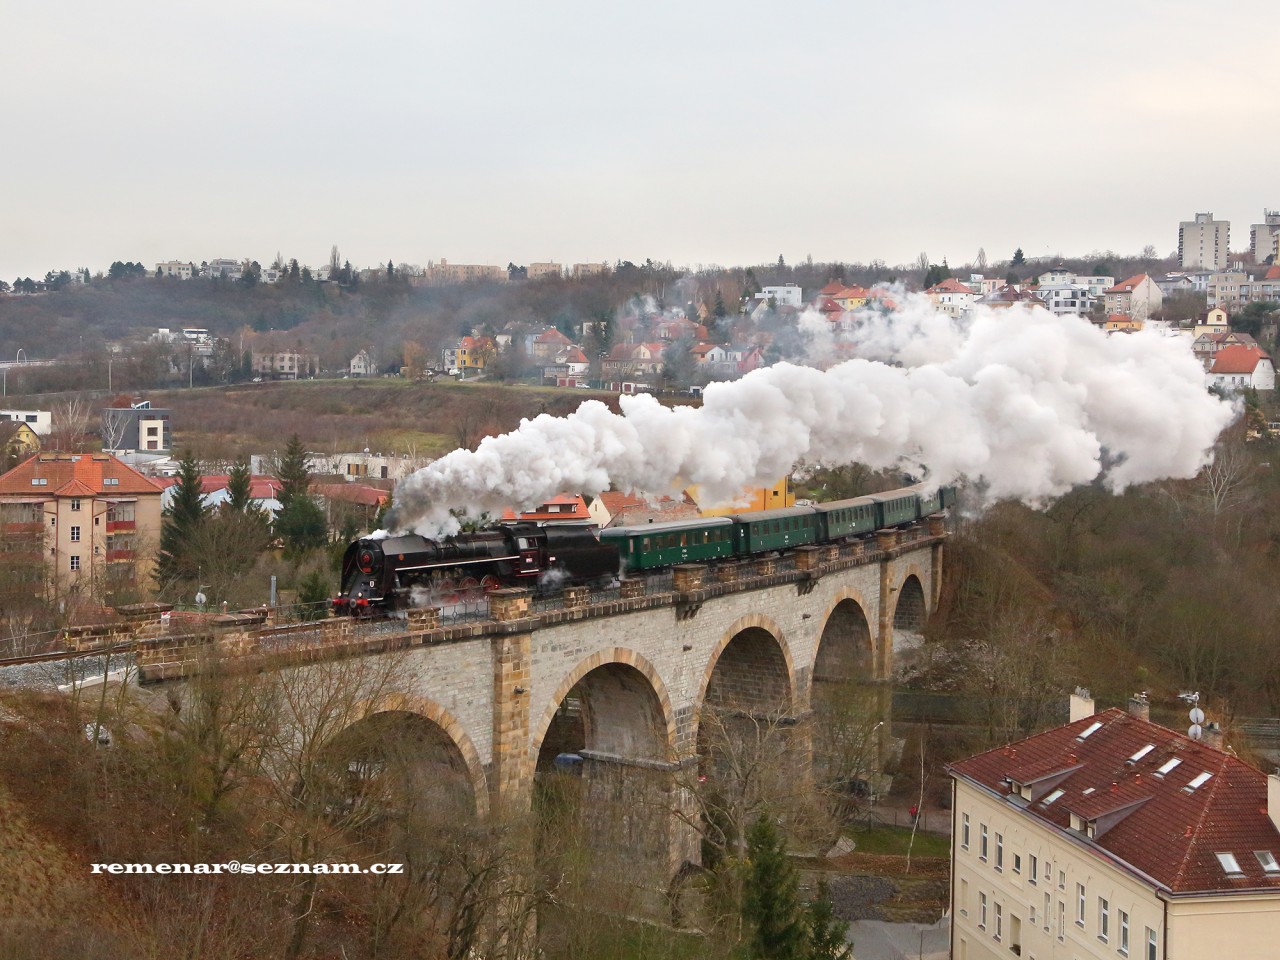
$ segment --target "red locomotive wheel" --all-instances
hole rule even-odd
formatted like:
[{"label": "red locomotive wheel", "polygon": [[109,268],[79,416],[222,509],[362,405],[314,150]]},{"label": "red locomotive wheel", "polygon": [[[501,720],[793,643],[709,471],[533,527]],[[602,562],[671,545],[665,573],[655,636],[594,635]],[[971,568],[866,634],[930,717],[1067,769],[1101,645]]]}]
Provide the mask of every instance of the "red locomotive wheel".
[{"label": "red locomotive wheel", "polygon": [[439,602],[449,604],[453,604],[458,603],[460,599],[459,592],[459,587],[456,581],[451,578],[446,577],[438,580],[434,586]]},{"label": "red locomotive wheel", "polygon": [[486,594],[501,588],[502,584],[501,580],[493,574],[487,574],[481,579],[480,584],[483,590]]},{"label": "red locomotive wheel", "polygon": [[480,581],[473,577],[468,576],[461,579],[458,585],[458,590],[463,601],[474,601],[480,599],[483,595],[483,590]]}]

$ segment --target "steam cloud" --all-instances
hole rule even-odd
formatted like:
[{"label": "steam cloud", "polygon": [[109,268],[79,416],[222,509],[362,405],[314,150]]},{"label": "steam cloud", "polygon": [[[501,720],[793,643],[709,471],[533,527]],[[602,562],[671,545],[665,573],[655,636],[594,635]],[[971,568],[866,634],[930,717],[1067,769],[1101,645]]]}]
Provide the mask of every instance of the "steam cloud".
[{"label": "steam cloud", "polygon": [[828,466],[860,461],[875,469],[899,466],[940,485],[966,478],[992,499],[1011,498],[1039,504],[1100,476],[1111,490],[1162,478],[1192,476],[1211,459],[1214,441],[1236,415],[1233,406],[1206,392],[1203,371],[1184,340],[1146,331],[1113,337],[1078,317],[1056,317],[1042,308],[977,309],[963,322],[937,313],[925,296],[907,295],[892,314],[866,310],[856,315],[847,337],[857,357],[824,370],[784,363],[754,371],[739,380],[708,385],[701,407],[666,408],[649,395],[621,396],[621,415],[590,399],[567,417],[538,416],[508,434],[484,439],[476,451],[456,450],[398,484],[389,529],[433,535],[457,530],[450,508],[475,515],[513,505],[531,506],[563,490],[595,495],[611,487],[649,494],[675,493],[692,483],[701,486],[703,497],[729,503],[747,487],[770,486],[801,461]]}]

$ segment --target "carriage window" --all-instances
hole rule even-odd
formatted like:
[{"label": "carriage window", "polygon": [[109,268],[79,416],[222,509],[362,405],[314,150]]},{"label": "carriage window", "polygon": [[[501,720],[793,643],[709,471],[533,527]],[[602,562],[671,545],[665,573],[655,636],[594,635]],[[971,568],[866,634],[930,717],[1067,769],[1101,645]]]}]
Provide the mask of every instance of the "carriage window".
[{"label": "carriage window", "polygon": [[688,544],[688,535],[684,533],[679,535],[679,545],[682,547],[686,547]]},{"label": "carriage window", "polygon": [[647,551],[651,550],[651,541],[649,537],[644,537],[642,543],[642,549],[647,552]]}]

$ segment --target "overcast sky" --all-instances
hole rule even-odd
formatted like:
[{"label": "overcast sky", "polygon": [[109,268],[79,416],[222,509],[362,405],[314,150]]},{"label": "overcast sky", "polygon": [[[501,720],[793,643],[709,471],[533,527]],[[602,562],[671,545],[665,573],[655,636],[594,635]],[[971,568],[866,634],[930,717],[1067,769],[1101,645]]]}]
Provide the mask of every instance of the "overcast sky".
[{"label": "overcast sky", "polygon": [[1006,259],[1020,245],[1028,256],[1176,249],[1178,221],[1205,209],[1233,222],[1232,248],[1243,249],[1265,206],[1280,207],[1275,43],[1280,11],[1273,3],[1093,2],[720,2],[375,2],[338,4],[277,0],[190,5],[131,2],[39,4],[0,0],[6,38],[0,60],[0,277],[41,276],[50,268],[105,269],[112,260],[297,257],[304,265],[325,263],[332,243],[358,267],[386,261],[508,262],[670,259],[677,265],[757,263],[777,259],[911,261],[923,250],[934,260]]}]

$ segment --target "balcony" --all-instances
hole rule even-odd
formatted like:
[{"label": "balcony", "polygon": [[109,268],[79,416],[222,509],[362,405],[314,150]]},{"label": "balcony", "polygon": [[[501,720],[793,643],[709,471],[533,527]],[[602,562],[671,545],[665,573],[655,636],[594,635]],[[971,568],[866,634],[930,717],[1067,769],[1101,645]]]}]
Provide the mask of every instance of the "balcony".
[{"label": "balcony", "polygon": [[108,549],[106,552],[106,560],[109,562],[121,562],[132,561],[135,557],[135,551],[131,549]]},{"label": "balcony", "polygon": [[134,531],[136,528],[136,520],[108,520],[106,524],[106,532],[109,534],[117,532]]}]

